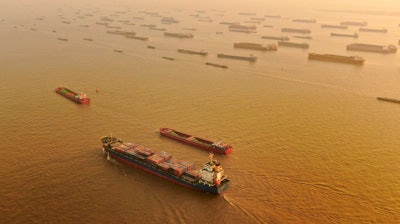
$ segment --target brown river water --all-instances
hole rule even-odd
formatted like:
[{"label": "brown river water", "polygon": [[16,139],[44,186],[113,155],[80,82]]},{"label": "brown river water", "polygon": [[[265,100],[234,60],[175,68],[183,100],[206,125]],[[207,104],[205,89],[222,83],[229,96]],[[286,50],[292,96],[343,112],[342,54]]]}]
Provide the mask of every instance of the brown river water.
[{"label": "brown river water", "polygon": [[[358,33],[358,26],[341,31],[320,28],[322,23],[336,24],[344,20],[366,20],[367,16],[363,14],[311,10],[309,14],[290,15],[283,11],[255,11],[257,15],[239,15],[240,10],[210,10],[200,11],[170,8],[152,10],[126,6],[105,7],[89,5],[52,5],[43,10],[37,7],[32,12],[29,5],[20,4],[14,13],[3,7],[0,22],[1,45],[0,58],[0,113],[1,157],[0,223],[361,223],[400,223],[400,105],[376,100],[378,96],[400,99],[400,53],[390,54],[346,51],[346,45],[355,42],[377,44],[397,44],[400,35],[399,16],[367,15],[370,26],[388,28],[388,33],[360,33],[358,39],[331,37],[330,32]],[[208,160],[208,153],[158,136],[159,127],[169,127],[207,139],[227,141],[235,147],[231,155],[216,155],[231,180],[231,187],[222,195],[215,196],[192,191],[131,167],[106,160],[102,154],[100,138],[110,134],[127,141],[170,152],[176,157],[200,165]],[[273,40],[261,39],[262,35],[297,35],[279,32],[282,27],[309,28],[313,39],[290,39],[294,42],[308,42],[310,49],[280,47],[274,52],[261,52],[233,48],[233,42],[277,43]],[[307,60],[309,52],[363,56],[366,60],[363,66]],[[282,18],[269,18],[257,25],[257,33],[229,32],[227,26],[219,23],[226,21],[244,22],[270,14],[280,14]],[[90,105],[77,105],[55,93],[54,88],[65,85],[73,90],[85,92],[91,99]],[[98,24],[103,16],[114,20],[108,24],[149,37],[147,42],[105,33],[112,29]],[[149,29],[149,23],[172,32],[193,33],[194,39],[165,38],[162,31]],[[241,55],[257,54],[257,62],[217,58],[218,53]],[[177,53],[178,48],[208,51],[207,57]],[[176,24],[163,24],[159,15],[172,16],[181,22]],[[295,23],[291,20],[300,17],[314,18],[318,23]],[[206,61],[229,66],[225,69],[204,65]],[[176,60],[166,60],[161,57],[172,57]],[[159,13],[153,15],[140,10]],[[157,47],[150,50],[147,45]]]}]

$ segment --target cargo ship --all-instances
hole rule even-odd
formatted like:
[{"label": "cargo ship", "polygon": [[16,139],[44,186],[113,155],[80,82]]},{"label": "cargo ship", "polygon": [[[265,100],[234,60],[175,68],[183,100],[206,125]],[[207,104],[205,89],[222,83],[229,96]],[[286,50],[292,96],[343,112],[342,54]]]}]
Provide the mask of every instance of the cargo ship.
[{"label": "cargo ship", "polygon": [[193,38],[193,34],[187,33],[176,33],[164,32],[164,36],[170,37],[185,38]]},{"label": "cargo ship", "polygon": [[200,170],[194,170],[194,163],[178,159],[172,157],[172,154],[164,151],[157,151],[141,145],[133,143],[125,143],[120,139],[114,137],[108,136],[101,138],[103,152],[107,157],[108,159],[112,158],[120,162],[160,177],[166,180],[184,187],[190,189],[202,192],[216,194],[220,194],[227,190],[230,185],[230,181],[224,173],[223,169],[218,161],[213,159],[213,153],[209,155],[210,161],[204,163]]},{"label": "cargo ship", "polygon": [[278,41],[278,45],[281,46],[297,47],[298,48],[309,48],[309,44],[305,43],[298,43],[283,41]]},{"label": "cargo ship", "polygon": [[227,58],[232,59],[243,60],[252,61],[252,62],[257,60],[257,57],[252,55],[248,56],[249,57],[244,56],[228,55],[224,54],[220,53],[222,54],[217,54],[217,57],[222,58]]},{"label": "cargo ship", "polygon": [[357,33],[351,34],[336,33],[331,33],[331,36],[346,37],[358,38],[359,37]]},{"label": "cargo ship", "polygon": [[304,29],[288,28],[283,28],[282,27],[281,32],[286,32],[297,33],[310,34],[311,32],[312,31],[308,29]]},{"label": "cargo ship", "polygon": [[361,65],[364,63],[365,59],[361,57],[357,56],[345,56],[329,54],[325,54],[309,53],[308,55],[308,59],[318,60],[327,61],[337,62],[354,64]]},{"label": "cargo ship", "polygon": [[159,131],[161,135],[177,141],[204,149],[215,153],[222,154],[228,154],[232,152],[234,148],[230,145],[224,142],[220,141],[218,142],[214,142],[197,137],[177,131],[173,129],[169,128],[160,128],[160,130]]},{"label": "cargo ship", "polygon": [[254,50],[267,51],[275,51],[277,50],[277,46],[274,44],[269,44],[265,46],[261,45],[262,44],[250,43],[242,42],[240,43],[234,43],[234,48],[250,49]]},{"label": "cargo ship", "polygon": [[396,53],[397,51],[397,47],[393,45],[376,45],[368,44],[356,43],[352,43],[354,44],[347,45],[346,50],[359,51],[374,52],[383,53]]},{"label": "cargo ship", "polygon": [[55,89],[56,92],[61,95],[76,103],[81,104],[86,104],[90,103],[90,98],[87,97],[86,94],[80,93],[82,94],[79,94],[65,87],[59,87]]},{"label": "cargo ship", "polygon": [[399,103],[400,105],[400,100],[396,99],[389,98],[383,97],[377,97],[378,100],[389,102],[395,103]]},{"label": "cargo ship", "polygon": [[201,51],[196,51],[181,49],[176,50],[181,53],[190,54],[195,54],[199,55],[206,56],[209,54],[203,50]]},{"label": "cargo ship", "polygon": [[284,41],[288,41],[289,39],[289,37],[285,36],[263,36],[260,38],[267,39],[277,40]]}]

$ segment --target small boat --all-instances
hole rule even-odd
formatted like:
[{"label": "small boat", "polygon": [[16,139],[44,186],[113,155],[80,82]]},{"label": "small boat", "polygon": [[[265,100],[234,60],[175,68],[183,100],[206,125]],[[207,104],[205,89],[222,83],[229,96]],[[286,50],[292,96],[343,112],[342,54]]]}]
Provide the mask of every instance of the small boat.
[{"label": "small boat", "polygon": [[183,143],[198,147],[207,150],[211,151],[215,153],[224,154],[228,154],[232,152],[234,148],[230,145],[226,143],[221,141],[217,142],[214,142],[197,137],[177,131],[173,129],[169,128],[160,128],[160,131],[159,129],[161,135]]},{"label": "small boat", "polygon": [[81,104],[87,104],[90,102],[90,98],[87,97],[86,94],[81,93],[79,94],[65,87],[59,87],[55,89],[56,92],[61,95],[76,103]]},{"label": "small boat", "polygon": [[162,58],[164,59],[171,60],[175,60],[175,58],[167,57],[163,56]]}]

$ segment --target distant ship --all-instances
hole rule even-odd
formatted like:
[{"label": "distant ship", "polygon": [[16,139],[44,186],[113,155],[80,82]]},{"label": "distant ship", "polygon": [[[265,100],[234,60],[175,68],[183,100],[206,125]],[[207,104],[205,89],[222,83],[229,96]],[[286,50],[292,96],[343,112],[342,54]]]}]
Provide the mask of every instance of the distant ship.
[{"label": "distant ship", "polygon": [[275,44],[271,44],[264,46],[260,44],[252,43],[240,42],[242,43],[234,43],[234,48],[250,49],[254,50],[269,51],[275,51],[277,50],[277,46]]},{"label": "distant ship", "polygon": [[79,94],[65,87],[59,87],[54,90],[59,94],[76,103],[81,104],[86,104],[90,103],[90,98],[87,97],[86,94],[80,93],[82,94]]},{"label": "distant ship", "polygon": [[166,23],[178,23],[180,22],[172,17],[165,17],[161,19],[161,22]]},{"label": "distant ship", "polygon": [[164,32],[164,36],[172,37],[183,38],[192,38],[194,37],[193,34],[187,33],[176,33]]},{"label": "distant ship", "polygon": [[314,19],[293,19],[292,22],[296,22],[309,23],[316,23],[316,20]]},{"label": "distant ship", "polygon": [[310,36],[295,36],[297,35],[293,36],[294,38],[307,39],[312,39],[312,37]]},{"label": "distant ship", "polygon": [[148,41],[150,39],[147,37],[132,35],[125,35],[126,38],[135,39],[144,41]]},{"label": "distant ship", "polygon": [[206,65],[208,65],[221,68],[228,68],[228,66],[214,63],[209,62],[205,62]]},{"label": "distant ship", "polygon": [[209,55],[208,54],[208,53],[202,50],[203,51],[196,51],[181,49],[176,50],[181,53],[190,54],[195,54],[205,56]]},{"label": "distant ship", "polygon": [[289,28],[283,28],[282,27],[281,32],[285,32],[298,33],[308,34],[311,33],[311,30],[307,29],[303,29]]},{"label": "distant ship", "polygon": [[333,25],[327,24],[323,24],[322,23],[321,28],[327,28],[342,29],[347,29],[348,27],[349,26],[341,25]]},{"label": "distant ship", "polygon": [[357,33],[351,34],[336,33],[331,33],[331,36],[346,37],[358,38],[359,37]]},{"label": "distant ship", "polygon": [[228,154],[232,152],[233,148],[232,146],[226,143],[221,141],[217,142],[214,142],[197,137],[177,131],[173,129],[169,128],[160,128],[160,131],[159,129],[161,135],[177,141],[204,149],[215,153],[224,154]]},{"label": "distant ship", "polygon": [[395,99],[383,97],[377,97],[378,100],[389,102],[398,103],[400,104],[400,100],[399,99]]},{"label": "distant ship", "polygon": [[319,60],[325,61],[329,61],[345,63],[356,64],[361,65],[364,63],[365,59],[361,57],[357,56],[345,56],[329,54],[325,54],[309,53],[308,55],[308,59]]},{"label": "distant ship", "polygon": [[289,39],[289,37],[285,36],[263,36],[260,38],[267,39],[271,39],[275,40],[288,41]]},{"label": "distant ship", "polygon": [[257,60],[257,57],[251,55],[247,57],[245,56],[228,55],[224,54],[220,53],[222,54],[217,54],[217,57],[222,58],[236,59],[239,60],[245,60],[253,62]]},{"label": "distant ship", "polygon": [[340,23],[340,25],[349,26],[367,26],[368,24],[368,23],[364,21],[365,22],[350,21],[344,21]]},{"label": "distant ship", "polygon": [[203,164],[202,168],[199,170],[194,170],[194,164],[190,162],[173,158],[171,153],[163,151],[158,152],[144,146],[133,143],[125,143],[121,140],[114,137],[102,137],[103,152],[107,157],[108,159],[112,158],[120,162],[141,170],[152,174],[171,182],[192,190],[215,194],[220,194],[229,189],[230,181],[225,174],[223,169],[220,163],[213,159],[213,153],[210,154],[210,161]]},{"label": "distant ship", "polygon": [[387,29],[383,28],[368,28],[360,27],[359,30],[361,32],[374,32],[387,33]]},{"label": "distant ship", "polygon": [[305,43],[298,43],[283,41],[278,41],[278,45],[281,46],[295,47],[300,48],[309,48],[309,44]]},{"label": "distant ship", "polygon": [[356,43],[352,43],[354,44],[347,45],[346,50],[359,51],[374,52],[383,53],[396,53],[397,51],[397,47],[393,45],[376,45],[368,44]]},{"label": "distant ship", "polygon": [[136,32],[130,31],[114,30],[109,30],[106,32],[110,34],[125,35],[136,35]]}]

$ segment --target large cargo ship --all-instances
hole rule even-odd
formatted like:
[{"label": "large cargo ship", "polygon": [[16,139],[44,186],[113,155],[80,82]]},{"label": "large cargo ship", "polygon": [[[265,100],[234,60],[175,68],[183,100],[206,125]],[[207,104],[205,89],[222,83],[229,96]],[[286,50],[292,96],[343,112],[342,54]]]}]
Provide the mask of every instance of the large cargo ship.
[{"label": "large cargo ship", "polygon": [[170,37],[185,38],[192,38],[194,37],[193,34],[187,33],[176,33],[164,32],[164,36]]},{"label": "large cargo ship", "polygon": [[103,151],[108,159],[112,158],[120,162],[152,174],[179,185],[197,191],[215,194],[220,194],[229,188],[230,182],[219,162],[213,159],[213,154],[210,152],[210,161],[205,163],[200,170],[195,170],[193,163],[186,161],[172,158],[172,154],[164,151],[156,151],[147,147],[133,143],[125,143],[121,140],[110,136],[102,137]]},{"label": "large cargo ship", "polygon": [[81,104],[86,104],[90,103],[90,98],[87,97],[86,94],[81,93],[79,94],[65,87],[59,87],[55,89],[56,92],[61,95],[76,103]]},{"label": "large cargo ship", "polygon": [[356,64],[360,65],[364,63],[365,59],[361,57],[357,56],[345,56],[329,54],[325,54],[309,53],[308,55],[308,59],[319,60],[325,61],[329,61],[345,63]]},{"label": "large cargo ship", "polygon": [[297,33],[310,34],[311,32],[312,31],[308,29],[304,29],[288,28],[283,28],[282,27],[281,32],[286,32]]},{"label": "large cargo ship", "polygon": [[346,50],[359,51],[374,52],[383,53],[396,53],[397,51],[397,47],[393,45],[376,45],[368,44],[356,43],[352,43],[354,44],[347,45]]},{"label": "large cargo ship", "polygon": [[257,60],[257,57],[252,55],[245,57],[247,56],[240,56],[232,55],[228,55],[220,53],[221,54],[217,54],[217,57],[222,58],[227,58],[232,59],[243,60],[252,61],[252,62]]},{"label": "large cargo ship", "polygon": [[232,152],[234,148],[230,145],[226,143],[221,141],[217,142],[214,142],[197,137],[177,131],[173,129],[169,128],[160,128],[160,131],[159,129],[161,135],[183,143],[198,147],[215,153],[224,154],[228,154]]},{"label": "large cargo ship", "polygon": [[277,50],[277,46],[274,44],[269,44],[265,46],[261,45],[263,44],[250,43],[242,42],[240,43],[234,43],[234,48],[250,49],[254,50],[267,51],[275,51]]},{"label": "large cargo ship", "polygon": [[337,33],[331,33],[331,36],[346,37],[358,38],[359,37],[357,33],[351,34]]},{"label": "large cargo ship", "polygon": [[177,51],[181,53],[190,54],[195,54],[199,55],[206,56],[209,54],[203,50],[199,51],[188,50],[184,49],[178,49]]},{"label": "large cargo ship", "polygon": [[281,46],[297,47],[298,48],[309,48],[309,44],[305,43],[298,43],[283,41],[278,41],[278,45]]}]

